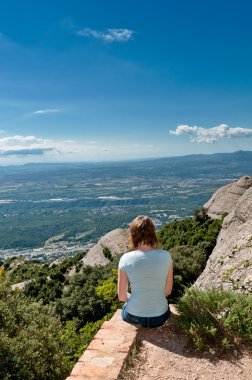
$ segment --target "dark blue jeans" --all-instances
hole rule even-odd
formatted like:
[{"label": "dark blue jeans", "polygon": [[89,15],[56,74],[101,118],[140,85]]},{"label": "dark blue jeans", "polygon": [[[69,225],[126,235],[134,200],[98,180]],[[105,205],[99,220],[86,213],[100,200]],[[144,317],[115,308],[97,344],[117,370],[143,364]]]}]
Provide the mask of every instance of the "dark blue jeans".
[{"label": "dark blue jeans", "polygon": [[171,313],[170,309],[168,304],[168,310],[163,314],[159,316],[155,317],[139,317],[131,314],[126,311],[126,309],[127,303],[125,303],[122,308],[121,314],[124,321],[129,323],[132,324],[138,324],[144,327],[154,328],[157,327],[162,326],[169,317]]}]

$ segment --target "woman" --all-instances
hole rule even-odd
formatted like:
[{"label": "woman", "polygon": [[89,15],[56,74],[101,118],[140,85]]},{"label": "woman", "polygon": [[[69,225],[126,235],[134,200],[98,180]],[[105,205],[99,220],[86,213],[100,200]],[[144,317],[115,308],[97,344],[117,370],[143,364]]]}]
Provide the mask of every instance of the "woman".
[{"label": "woman", "polygon": [[[166,296],[171,294],[173,282],[173,268],[171,255],[168,251],[159,249],[159,243],[156,234],[155,227],[151,219],[146,216],[137,216],[130,225],[130,246],[133,250],[124,254],[121,258],[119,263],[118,280],[118,299],[125,302],[122,309],[122,317],[124,321],[134,324],[139,324],[145,327],[157,327],[163,325],[170,315],[170,311]],[[131,294],[127,293],[129,282],[131,289]]]}]

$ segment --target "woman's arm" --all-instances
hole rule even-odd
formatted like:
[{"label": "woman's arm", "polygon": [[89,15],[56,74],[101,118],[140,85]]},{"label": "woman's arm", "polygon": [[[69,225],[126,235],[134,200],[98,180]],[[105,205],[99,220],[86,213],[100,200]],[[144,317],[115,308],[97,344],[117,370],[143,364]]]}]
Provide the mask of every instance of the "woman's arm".
[{"label": "woman's arm", "polygon": [[172,291],[173,283],[173,264],[171,264],[171,265],[168,272],[166,280],[165,291],[165,293],[166,297],[170,295]]},{"label": "woman's arm", "polygon": [[120,301],[128,302],[128,297],[127,293],[128,289],[128,279],[127,274],[123,271],[119,269],[118,272],[118,297]]}]

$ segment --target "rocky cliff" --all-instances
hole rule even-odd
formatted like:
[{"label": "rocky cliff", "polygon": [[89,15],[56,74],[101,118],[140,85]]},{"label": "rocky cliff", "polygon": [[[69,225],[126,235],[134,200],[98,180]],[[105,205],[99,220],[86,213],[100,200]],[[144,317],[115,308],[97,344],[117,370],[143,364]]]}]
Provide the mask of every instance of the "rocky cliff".
[{"label": "rocky cliff", "polygon": [[118,228],[108,233],[101,238],[96,245],[92,247],[86,255],[81,261],[82,261],[84,265],[105,265],[110,262],[109,257],[113,257],[119,255],[128,251],[129,250],[128,246],[128,242],[129,234],[128,230]]},{"label": "rocky cliff", "polygon": [[213,218],[219,217],[225,213],[228,213],[224,220],[215,248],[210,256],[205,269],[197,280],[195,284],[198,288],[203,289],[223,286],[224,289],[231,289],[237,291],[252,292],[252,177],[245,176],[236,181],[225,186],[218,190],[204,206],[208,211],[209,216]]}]

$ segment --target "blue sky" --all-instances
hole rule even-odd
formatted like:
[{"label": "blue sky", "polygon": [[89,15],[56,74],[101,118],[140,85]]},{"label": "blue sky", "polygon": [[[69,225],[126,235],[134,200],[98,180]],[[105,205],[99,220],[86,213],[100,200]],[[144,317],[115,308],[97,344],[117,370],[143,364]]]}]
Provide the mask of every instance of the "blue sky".
[{"label": "blue sky", "polygon": [[2,0],[0,4],[0,165],[32,162],[95,161],[170,156],[197,153],[231,152],[239,149],[251,150],[252,142],[252,2],[248,0],[190,0],[129,0],[125,1],[67,0],[36,1]]}]

